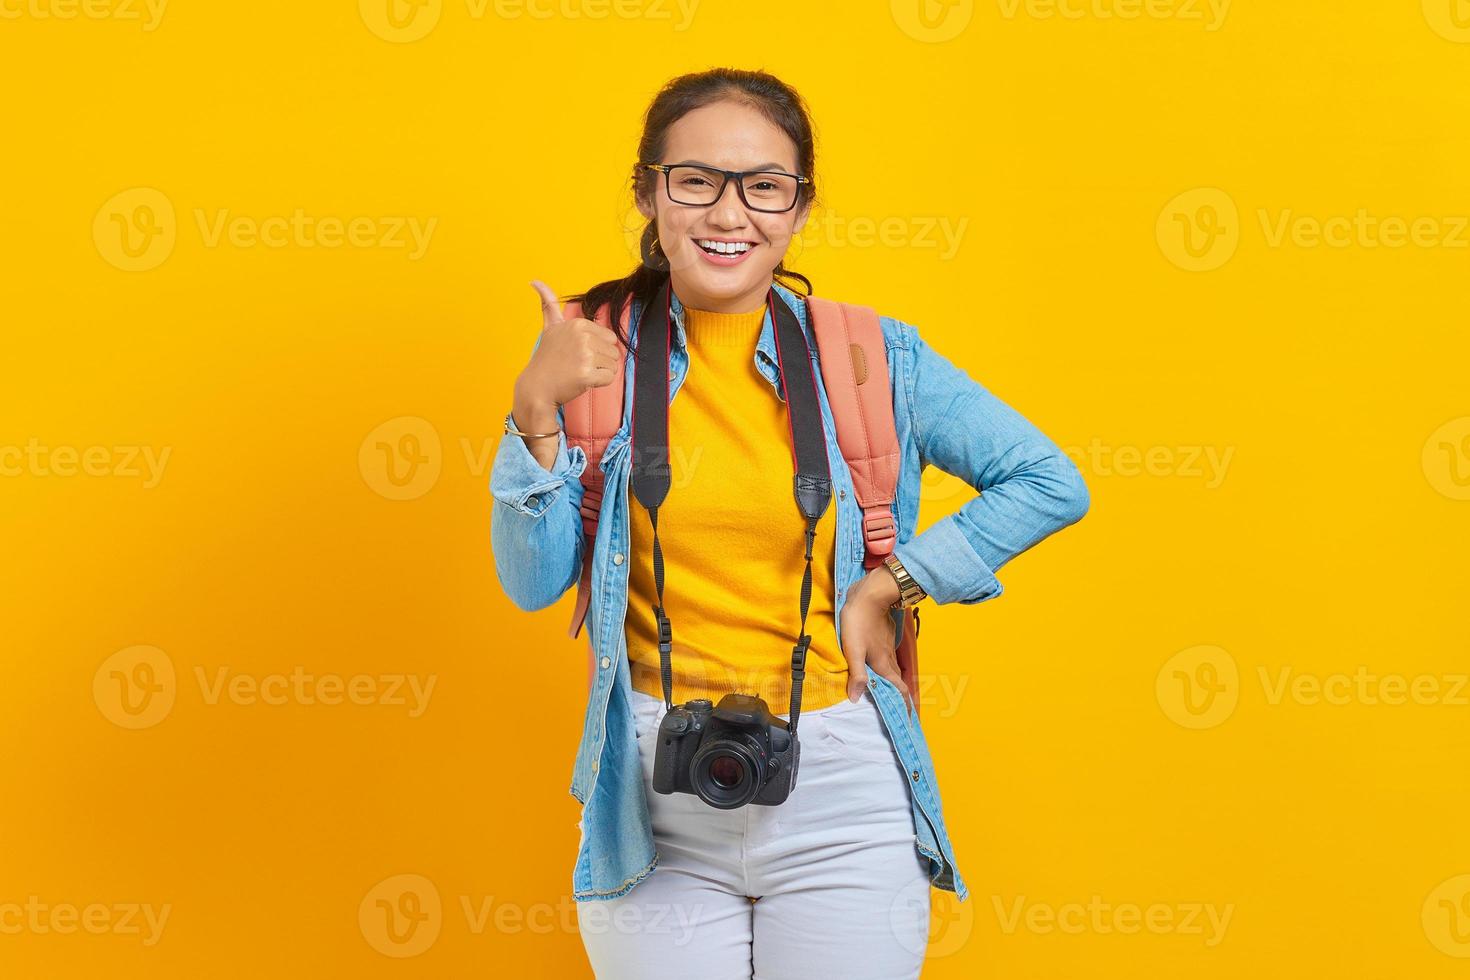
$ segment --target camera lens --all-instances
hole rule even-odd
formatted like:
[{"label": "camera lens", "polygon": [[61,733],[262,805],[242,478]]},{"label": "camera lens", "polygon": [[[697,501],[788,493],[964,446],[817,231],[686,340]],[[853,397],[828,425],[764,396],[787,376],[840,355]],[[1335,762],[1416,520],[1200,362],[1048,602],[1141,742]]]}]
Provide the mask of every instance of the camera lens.
[{"label": "camera lens", "polygon": [[759,792],[762,786],[760,760],[750,747],[736,740],[720,739],[702,745],[690,762],[690,782],[694,793],[711,806],[723,809],[734,809],[749,803]]},{"label": "camera lens", "polygon": [[740,763],[730,756],[722,756],[711,761],[709,768],[711,778],[720,786],[726,788],[734,788],[744,776],[744,771]]}]

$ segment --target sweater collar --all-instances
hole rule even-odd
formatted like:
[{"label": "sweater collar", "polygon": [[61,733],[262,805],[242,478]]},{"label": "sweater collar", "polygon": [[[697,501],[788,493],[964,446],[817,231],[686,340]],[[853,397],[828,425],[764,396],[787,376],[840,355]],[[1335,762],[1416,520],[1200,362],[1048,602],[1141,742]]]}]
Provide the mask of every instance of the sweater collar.
[{"label": "sweater collar", "polygon": [[[767,309],[756,344],[756,357],[765,361],[773,370],[777,367],[778,361],[772,316]],[[814,339],[807,321],[806,306],[799,295],[779,283],[772,283],[778,302],[784,302],[795,314],[809,345],[814,346]],[[673,346],[687,350],[684,307],[677,295],[670,289],[674,339]]]}]

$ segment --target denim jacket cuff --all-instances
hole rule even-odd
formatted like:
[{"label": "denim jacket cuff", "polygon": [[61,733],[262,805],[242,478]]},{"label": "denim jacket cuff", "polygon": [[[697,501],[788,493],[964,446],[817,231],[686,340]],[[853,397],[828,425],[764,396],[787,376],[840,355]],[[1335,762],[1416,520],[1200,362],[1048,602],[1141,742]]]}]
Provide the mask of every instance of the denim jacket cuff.
[{"label": "denim jacket cuff", "polygon": [[579,479],[587,463],[585,454],[579,446],[568,446],[564,429],[558,432],[556,454],[550,470],[542,466],[531,452],[523,437],[507,432],[503,434],[492,468],[490,486],[493,497],[518,512],[530,517],[540,516],[551,504],[567,479]]},{"label": "denim jacket cuff", "polygon": [[925,592],[937,604],[952,603],[973,604],[1001,595],[1003,587],[988,564],[977,554],[964,533],[957,525],[954,515],[948,515],[906,542],[896,544],[893,553]]}]

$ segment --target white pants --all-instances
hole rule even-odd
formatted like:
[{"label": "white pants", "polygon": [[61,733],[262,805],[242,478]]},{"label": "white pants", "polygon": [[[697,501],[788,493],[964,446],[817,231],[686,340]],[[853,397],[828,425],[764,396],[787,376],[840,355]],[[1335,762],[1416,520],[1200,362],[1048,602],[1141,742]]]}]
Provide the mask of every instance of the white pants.
[{"label": "white pants", "polygon": [[798,731],[801,749],[796,786],[786,801],[776,806],[749,805],[732,810],[717,810],[690,793],[658,794],[651,787],[656,728],[665,710],[663,701],[634,690],[634,713],[658,863],[652,872],[619,899],[577,902],[580,933],[598,980],[783,980],[826,976],[850,980],[900,980],[918,977],[928,937],[930,899],[926,862],[917,851],[908,781],[869,691],[859,700],[801,713]]}]

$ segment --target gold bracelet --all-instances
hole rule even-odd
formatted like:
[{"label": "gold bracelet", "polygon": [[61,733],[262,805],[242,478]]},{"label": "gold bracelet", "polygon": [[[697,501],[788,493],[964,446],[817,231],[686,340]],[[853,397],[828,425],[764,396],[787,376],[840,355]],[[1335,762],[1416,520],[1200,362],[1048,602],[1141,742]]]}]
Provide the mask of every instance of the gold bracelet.
[{"label": "gold bracelet", "polygon": [[513,411],[507,413],[504,423],[504,431],[508,433],[530,438],[547,438],[556,437],[560,435],[562,431],[561,429],[551,433],[530,433],[522,431],[515,427],[512,420]]}]

